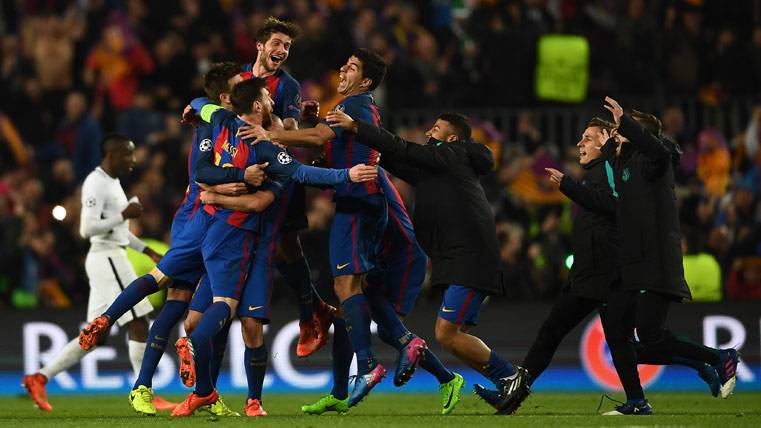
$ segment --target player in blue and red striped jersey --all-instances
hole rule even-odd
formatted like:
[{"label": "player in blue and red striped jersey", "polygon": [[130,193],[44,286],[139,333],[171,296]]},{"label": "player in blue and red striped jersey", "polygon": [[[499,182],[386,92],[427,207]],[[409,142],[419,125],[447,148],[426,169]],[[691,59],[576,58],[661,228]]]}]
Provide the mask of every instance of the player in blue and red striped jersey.
[{"label": "player in blue and red striped jersey", "polygon": [[[187,387],[195,383],[196,389],[173,411],[172,416],[188,416],[198,408],[216,402],[218,394],[214,387],[210,372],[212,348],[210,341],[226,324],[235,312],[241,317],[244,342],[248,348],[263,350],[263,325],[268,317],[269,287],[265,284],[247,284],[250,264],[254,258],[254,251],[262,238],[267,236],[265,217],[256,213],[272,204],[290,177],[302,183],[318,185],[336,185],[350,181],[376,180],[377,168],[361,165],[338,170],[318,168],[302,165],[281,148],[267,141],[251,146],[236,135],[239,128],[247,123],[268,127],[271,120],[272,102],[263,79],[253,78],[236,85],[232,90],[231,101],[235,113],[209,103],[208,99],[196,99],[190,104],[202,119],[211,122],[213,133],[214,164],[222,167],[243,168],[259,163],[266,163],[269,180],[252,196],[265,195],[267,200],[259,199],[249,206],[252,212],[205,205],[204,210],[212,218],[202,245],[203,260],[211,286],[213,302],[203,314],[196,328],[189,337],[179,339],[176,345],[180,360],[180,374]],[[264,415],[258,399],[248,398],[247,414]],[[249,376],[249,382],[262,382],[265,364],[259,364]],[[254,296],[247,302],[253,306],[239,309],[242,294]]]},{"label": "player in blue and red striped jersey", "polygon": [[[371,272],[367,277],[368,287],[364,289],[374,319],[396,315],[403,318],[412,310],[425,277],[427,262],[427,257],[416,240],[412,224],[401,197],[383,169],[379,168],[378,182],[387,199],[389,207],[389,220],[382,239],[379,257],[383,269]],[[330,394],[322,397],[313,404],[302,406],[302,412],[310,414],[321,414],[327,411],[348,412],[347,386],[351,360],[353,353],[345,330],[336,328],[334,332],[333,345],[333,388]],[[439,382],[442,402],[441,414],[448,415],[459,402],[459,394],[464,384],[462,376],[447,369],[433,352],[427,349],[419,365],[435,376]],[[406,345],[419,338],[404,328],[392,332],[381,326],[389,323],[378,324],[378,335],[384,342],[400,351],[400,357],[395,376],[395,385],[401,386],[410,378],[415,367],[405,362],[411,357],[407,354],[415,348]],[[397,326],[401,324],[390,323]]]},{"label": "player in blue and red striped jersey", "polygon": [[[348,403],[350,408],[362,400],[386,374],[385,368],[377,362],[372,350],[370,327],[370,307],[362,289],[368,272],[381,268],[377,255],[379,243],[387,223],[387,201],[376,179],[367,183],[338,185],[334,187],[335,215],[331,226],[329,254],[334,281],[334,289],[340,301],[348,333],[358,361],[358,377]],[[378,163],[378,152],[355,140],[353,135],[321,123],[313,128],[298,130],[278,130],[268,131],[258,126],[246,131],[260,140],[268,140],[285,145],[322,146],[326,163],[330,167],[346,167],[362,163],[373,165]],[[345,97],[336,108],[349,112],[380,126],[380,116],[371,93],[381,82],[385,74],[386,66],[381,57],[365,49],[358,49],[341,68],[338,92]],[[415,366],[425,349],[425,342],[421,340],[408,344],[415,349],[410,354],[409,366]],[[375,320],[389,331],[397,331],[401,322],[394,316]],[[343,328],[342,321],[333,321],[336,329]]]},{"label": "player in blue and red striped jersey", "polygon": [[[288,193],[290,201],[280,243],[277,266],[287,283],[293,290],[298,300],[300,333],[296,351],[298,357],[306,357],[315,352],[327,342],[328,330],[336,309],[322,301],[312,284],[309,265],[303,253],[298,237],[298,231],[308,227],[305,204],[305,190],[303,184],[290,182],[284,192]],[[295,24],[269,17],[256,32],[255,39],[258,53],[256,60],[243,66],[243,71],[250,77],[264,78],[270,94],[274,102],[273,113],[281,119],[286,130],[298,129],[302,114],[302,106],[299,82],[281,68],[287,59],[293,42],[300,35],[300,29]],[[304,101],[304,108],[308,121],[316,120],[319,107],[316,101]]]},{"label": "player in blue and red striped jersey", "polygon": [[[104,315],[92,320],[80,335],[80,344],[85,350],[96,345],[108,332],[112,320],[116,320],[146,296],[165,286],[169,288],[167,299],[160,313],[151,327],[141,369],[129,398],[133,409],[142,414],[151,415],[156,413],[158,403],[154,405],[151,381],[166,344],[170,332],[183,315],[199,280],[203,276],[204,270],[200,252],[200,243],[208,225],[207,216],[198,214],[201,208],[199,182],[212,184],[217,191],[232,194],[246,192],[245,181],[253,185],[260,184],[264,174],[256,168],[238,169],[225,169],[212,164],[211,126],[201,122],[195,126],[194,142],[188,158],[189,185],[184,199],[173,220],[171,232],[170,250],[152,272],[132,282],[106,311]],[[230,106],[230,87],[242,79],[237,65],[233,63],[219,63],[213,65],[205,77],[204,86],[208,96],[226,106]],[[212,411],[218,414],[231,414],[221,401]],[[160,410],[174,407],[163,405]]]}]

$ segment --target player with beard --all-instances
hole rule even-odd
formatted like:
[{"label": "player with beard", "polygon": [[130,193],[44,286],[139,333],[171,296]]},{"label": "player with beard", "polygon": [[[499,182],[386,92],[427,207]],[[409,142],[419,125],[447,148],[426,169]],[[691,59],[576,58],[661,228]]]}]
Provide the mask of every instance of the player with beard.
[{"label": "player with beard", "polygon": [[[300,333],[296,351],[299,357],[309,356],[325,344],[328,338],[328,330],[331,324],[335,309],[322,300],[311,281],[310,267],[303,253],[297,231],[308,228],[305,204],[305,189],[301,183],[290,181],[283,191],[285,197],[290,201],[279,245],[277,267],[287,283],[293,290],[298,300]],[[244,66],[244,78],[251,77],[263,78],[273,101],[273,113],[282,120],[284,129],[289,130],[298,129],[302,111],[300,83],[281,67],[288,58],[291,46],[301,32],[295,24],[269,17],[255,35],[257,57],[255,61]],[[316,120],[319,107],[316,101],[305,101],[303,107],[310,114],[306,119],[312,121]]]},{"label": "player with beard", "polygon": [[[180,360],[180,372],[184,385],[197,387],[173,412],[172,416],[189,416],[200,406],[213,404],[218,396],[210,374],[210,365],[212,348],[209,342],[236,314],[241,318],[244,342],[247,348],[245,364],[249,383],[249,395],[245,412],[252,417],[266,415],[261,406],[261,387],[266,367],[266,351],[263,340],[263,326],[269,319],[270,281],[256,281],[262,277],[256,269],[270,269],[266,263],[257,263],[257,258],[268,257],[267,251],[256,251],[272,245],[262,239],[277,236],[266,231],[266,216],[255,214],[269,208],[289,179],[316,185],[336,185],[350,181],[359,182],[376,179],[376,168],[358,165],[350,169],[332,170],[302,165],[282,149],[268,142],[251,146],[236,136],[238,128],[246,123],[269,127],[271,121],[272,103],[264,79],[254,78],[235,85],[230,96],[234,113],[212,104],[205,98],[196,99],[190,104],[203,120],[210,122],[213,130],[214,164],[222,167],[242,168],[259,163],[266,163],[269,180],[254,194],[239,198],[243,205],[228,205],[222,200],[217,201],[221,206],[204,205],[204,213],[213,216],[202,246],[203,262],[210,280],[213,302],[204,312],[196,328],[189,338],[180,338],[176,345]],[[267,200],[253,199],[263,194]]]}]

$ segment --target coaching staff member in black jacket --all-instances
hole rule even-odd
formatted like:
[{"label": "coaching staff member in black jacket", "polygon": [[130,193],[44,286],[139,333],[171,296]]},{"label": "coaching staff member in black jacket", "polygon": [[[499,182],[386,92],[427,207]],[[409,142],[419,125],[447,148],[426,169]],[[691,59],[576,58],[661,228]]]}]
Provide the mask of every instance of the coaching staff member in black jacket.
[{"label": "coaching staff member in black jacket", "polygon": [[493,155],[486,146],[470,141],[471,131],[467,118],[458,114],[442,114],[427,133],[429,139],[427,144],[412,143],[363,121],[355,121],[343,112],[333,111],[325,117],[331,124],[356,133],[356,141],[381,152],[381,165],[395,175],[415,186],[415,210],[413,222],[419,242],[432,261],[432,285],[447,287],[435,326],[436,338],[444,348],[490,380],[501,390],[512,379],[522,376],[526,371],[502,359],[480,339],[468,333],[469,326],[475,325],[481,304],[488,294],[502,294],[502,281],[499,269],[499,253],[493,213],[479,180],[479,176],[489,173],[494,167]]},{"label": "coaching staff member in black jacket", "polygon": [[636,369],[637,353],[632,339],[635,327],[641,348],[639,352],[667,362],[675,362],[681,358],[707,363],[715,367],[721,381],[721,394],[725,399],[734,389],[737,354],[735,350],[718,350],[677,339],[665,326],[670,303],[692,298],[684,277],[680,242],[681,238],[674,186],[674,167],[679,164],[680,150],[676,144],[661,137],[660,121],[654,116],[637,112],[625,116],[619,103],[606,96],[606,107],[612,114],[623,141],[617,157],[615,148],[606,143],[602,153],[613,165],[615,185],[618,195],[617,223],[619,238],[620,284],[615,284],[608,299],[608,322],[604,327],[614,363],[629,401],[609,414],[650,414],[652,410],[644,396]]}]

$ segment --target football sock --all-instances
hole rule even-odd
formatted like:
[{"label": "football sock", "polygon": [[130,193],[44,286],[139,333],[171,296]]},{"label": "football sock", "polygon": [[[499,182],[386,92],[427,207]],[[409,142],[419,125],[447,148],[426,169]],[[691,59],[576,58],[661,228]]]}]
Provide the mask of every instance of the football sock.
[{"label": "football sock", "polygon": [[436,377],[437,381],[441,384],[449,382],[454,378],[454,374],[443,365],[443,364],[433,352],[428,349],[424,352],[423,357],[419,362],[420,367],[427,371]]},{"label": "football sock", "polygon": [[76,337],[67,343],[59,354],[51,361],[38,371],[49,379],[51,379],[61,372],[77,364],[87,353],[87,351],[82,350],[79,345],[79,338]]},{"label": "football sock", "polygon": [[148,338],[141,366],[136,380],[133,389],[141,385],[152,387],[152,379],[167,344],[172,328],[179,322],[188,306],[188,303],[180,300],[167,300],[150,329]]},{"label": "football sock", "polygon": [[213,388],[210,372],[210,362],[212,355],[212,339],[230,319],[231,313],[231,309],[229,305],[223,301],[213,302],[213,303],[203,314],[198,325],[189,338],[193,344],[196,373],[196,386],[195,393],[199,396],[207,396],[212,392]]},{"label": "football sock", "polygon": [[114,301],[104,313],[108,318],[111,326],[123,315],[139,303],[142,299],[159,290],[156,280],[152,275],[146,274],[132,281],[117,297]]},{"label": "football sock", "polygon": [[141,342],[132,340],[128,340],[128,353],[131,365],[132,365],[133,371],[136,377],[138,376],[140,371],[143,359],[144,354],[146,350],[146,342]]},{"label": "football sock", "polygon": [[333,383],[333,387],[331,393],[337,399],[342,400],[348,398],[348,384],[351,362],[354,354],[349,340],[344,319],[335,317],[333,321],[334,331],[332,355]]},{"label": "football sock", "polygon": [[512,364],[504,360],[492,349],[488,361],[484,368],[483,374],[496,385],[499,385],[500,379],[511,376],[516,372]]},{"label": "football sock", "polygon": [[227,342],[231,324],[230,320],[223,327],[212,339],[212,358],[210,364],[210,372],[213,384],[216,386],[226,349]]},{"label": "football sock", "polygon": [[378,326],[378,332],[383,341],[398,349],[400,349],[416,336],[411,334],[399,318],[393,307],[382,293],[381,287],[377,286],[369,286],[364,291],[372,317],[376,322]]},{"label": "football sock", "polygon": [[371,348],[370,313],[366,297],[362,294],[357,294],[345,300],[342,304],[348,334],[352,346],[357,356],[357,366],[359,375],[363,375],[371,371],[377,364]]},{"label": "football sock", "polygon": [[244,354],[245,365],[245,369],[247,377],[248,387],[248,399],[256,399],[261,401],[263,383],[266,370],[268,356],[265,345],[263,344],[256,348],[252,348],[246,347]]}]

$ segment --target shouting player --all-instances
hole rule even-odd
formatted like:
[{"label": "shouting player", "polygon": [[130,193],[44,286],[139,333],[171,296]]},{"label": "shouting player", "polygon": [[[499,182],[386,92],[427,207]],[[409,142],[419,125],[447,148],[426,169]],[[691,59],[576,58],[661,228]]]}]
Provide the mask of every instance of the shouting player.
[{"label": "shouting player", "polygon": [[[266,365],[266,353],[263,340],[263,324],[269,320],[270,283],[250,282],[261,277],[257,272],[249,276],[250,263],[256,263],[255,251],[263,237],[267,237],[265,217],[248,211],[260,212],[269,207],[291,177],[300,182],[318,185],[337,185],[341,183],[375,180],[378,171],[373,167],[358,164],[350,169],[332,170],[302,165],[282,149],[269,142],[250,146],[235,134],[242,125],[251,124],[268,127],[271,121],[272,101],[263,79],[254,78],[235,85],[230,99],[235,113],[209,103],[207,99],[196,99],[190,104],[203,120],[211,122],[213,130],[214,164],[223,166],[243,168],[261,162],[266,163],[269,179],[252,197],[263,196],[246,205],[248,210],[221,208],[206,204],[204,211],[213,216],[202,245],[203,260],[210,280],[213,302],[204,312],[196,328],[189,337],[179,339],[176,344],[181,363],[180,374],[186,386],[197,386],[174,411],[172,416],[189,416],[198,408],[216,402],[218,395],[209,372],[212,350],[210,341],[236,313],[241,317],[244,342],[249,350],[246,363],[249,377],[249,396],[246,406],[246,413],[253,416],[267,415],[261,407],[261,385]],[[260,257],[267,258],[267,251],[262,251]]]},{"label": "shouting player", "polygon": [[[277,267],[287,283],[293,290],[298,300],[300,333],[297,345],[297,356],[302,357],[310,356],[327,342],[328,332],[335,309],[323,302],[312,284],[309,264],[304,256],[298,237],[298,231],[309,227],[305,212],[305,191],[303,185],[290,180],[284,192],[286,197],[290,200],[279,246]],[[268,90],[273,100],[273,113],[282,120],[284,128],[288,130],[298,129],[302,106],[299,82],[281,68],[288,58],[291,46],[300,33],[300,29],[294,24],[269,17],[255,35],[257,54],[255,62],[247,64],[242,69],[251,76],[265,79]],[[316,119],[318,105],[313,101],[306,101],[303,106],[312,110],[313,119]]]},{"label": "shouting player", "polygon": [[[378,258],[378,246],[387,222],[387,202],[376,180],[365,183],[335,186],[334,198],[336,209],[330,232],[329,256],[334,280],[334,289],[340,301],[348,333],[358,361],[358,376],[348,402],[349,408],[359,403],[386,374],[386,370],[376,359],[372,350],[370,327],[371,313],[368,299],[363,292],[366,273],[381,268]],[[255,127],[250,132],[260,140],[268,140],[288,146],[323,146],[327,167],[346,167],[362,163],[373,165],[378,162],[378,152],[364,145],[361,140],[339,129],[333,129],[324,122],[310,129],[267,131],[261,127]],[[337,91],[345,97],[336,108],[345,110],[380,127],[380,117],[371,93],[381,83],[386,71],[386,65],[380,56],[365,49],[358,49],[341,68]],[[426,346],[424,340],[408,341],[400,353],[410,356],[400,360],[402,373],[418,365],[420,355],[425,352]],[[381,327],[393,332],[406,329],[396,315],[375,320]]]}]

